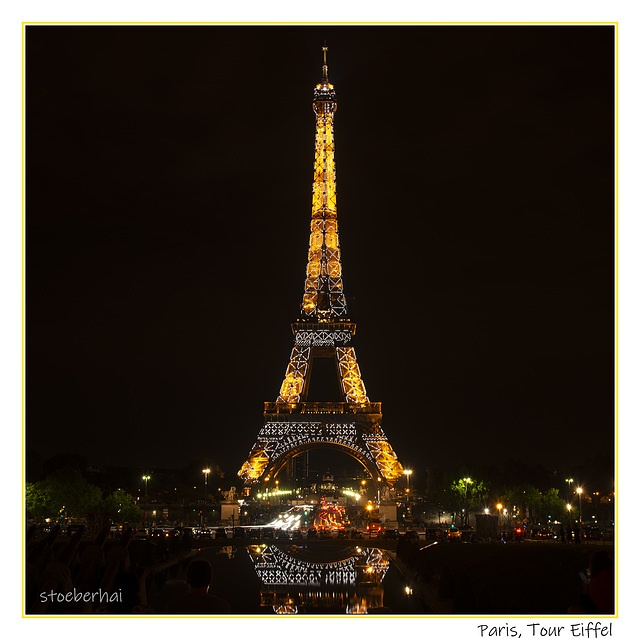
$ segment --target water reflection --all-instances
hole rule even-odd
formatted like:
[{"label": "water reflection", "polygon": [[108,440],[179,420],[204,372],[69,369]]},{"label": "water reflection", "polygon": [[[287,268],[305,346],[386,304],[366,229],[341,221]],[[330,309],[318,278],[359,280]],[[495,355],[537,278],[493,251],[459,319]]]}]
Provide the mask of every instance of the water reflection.
[{"label": "water reflection", "polygon": [[284,547],[273,545],[254,545],[247,548],[256,573],[260,581],[260,606],[271,609],[278,614],[328,612],[362,614],[388,611],[383,602],[383,582],[389,567],[389,561],[385,551],[375,548],[345,547],[315,547],[291,545]]}]

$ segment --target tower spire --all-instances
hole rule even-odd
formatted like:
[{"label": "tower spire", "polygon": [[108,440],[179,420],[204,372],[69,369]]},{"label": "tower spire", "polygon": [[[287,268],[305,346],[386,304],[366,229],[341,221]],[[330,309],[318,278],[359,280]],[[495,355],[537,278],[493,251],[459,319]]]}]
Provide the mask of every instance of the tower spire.
[{"label": "tower spire", "polygon": [[323,54],[322,80],[324,84],[328,83],[328,75],[327,56],[327,52],[328,48],[325,40],[323,47],[322,46]]},{"label": "tower spire", "polygon": [[321,82],[314,87],[313,109],[316,115],[316,127],[311,226],[305,288],[301,310],[303,320],[318,321],[333,321],[347,318],[347,307],[343,290],[337,217],[336,182],[334,152],[333,118],[337,108],[337,104],[334,86],[328,82],[328,70],[326,62],[327,43],[323,47],[323,76]]}]

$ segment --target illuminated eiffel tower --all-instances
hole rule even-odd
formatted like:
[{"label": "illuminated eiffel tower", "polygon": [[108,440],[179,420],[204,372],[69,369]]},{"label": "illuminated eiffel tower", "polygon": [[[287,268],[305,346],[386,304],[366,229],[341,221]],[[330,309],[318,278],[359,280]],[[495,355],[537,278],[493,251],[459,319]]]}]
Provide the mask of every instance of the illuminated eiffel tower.
[{"label": "illuminated eiffel tower", "polygon": [[[266,402],[264,413],[265,422],[249,455],[238,474],[246,485],[273,479],[280,470],[296,456],[312,449],[335,449],[345,452],[360,462],[372,476],[390,486],[403,475],[403,470],[380,425],[382,418],[381,403],[369,402],[351,341],[357,325],[349,320],[343,288],[337,221],[333,121],[337,106],[334,86],[329,82],[326,55],[327,48],[323,47],[324,62],[321,81],[314,89],[313,109],[316,115],[315,155],[311,226],[304,295],[301,306],[301,317],[292,325],[294,344],[279,395],[275,402]],[[307,402],[312,362],[318,358],[332,358],[335,362],[343,402]]]}]

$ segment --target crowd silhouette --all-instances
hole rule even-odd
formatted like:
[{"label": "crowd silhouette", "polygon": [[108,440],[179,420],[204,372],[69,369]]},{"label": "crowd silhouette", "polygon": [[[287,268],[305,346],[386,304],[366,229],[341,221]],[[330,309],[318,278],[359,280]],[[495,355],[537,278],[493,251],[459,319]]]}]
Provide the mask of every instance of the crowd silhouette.
[{"label": "crowd silhouette", "polygon": [[26,614],[88,614],[127,615],[161,613],[229,613],[230,609],[228,603],[207,593],[212,577],[211,564],[196,557],[189,530],[168,540],[161,536],[156,540],[136,539],[133,529],[129,528],[115,536],[111,535],[110,526],[105,526],[95,538],[84,538],[84,526],[66,537],[58,524],[45,533],[34,525],[29,528],[26,541],[25,610]]}]

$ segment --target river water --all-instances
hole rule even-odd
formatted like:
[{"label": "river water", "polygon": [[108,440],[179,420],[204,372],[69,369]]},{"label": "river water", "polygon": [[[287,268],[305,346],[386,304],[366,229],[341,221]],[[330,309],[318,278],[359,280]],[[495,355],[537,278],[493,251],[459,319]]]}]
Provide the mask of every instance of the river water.
[{"label": "river water", "polygon": [[[390,552],[371,546],[340,546],[316,544],[258,544],[246,546],[230,546],[202,548],[195,557],[208,559],[214,569],[210,593],[226,600],[230,605],[232,614],[257,614],[264,615],[287,614],[425,614],[424,610]],[[171,599],[184,593],[186,586],[182,575],[178,575],[175,580],[167,581],[158,593],[150,593],[150,604],[157,613],[169,612]]]}]

